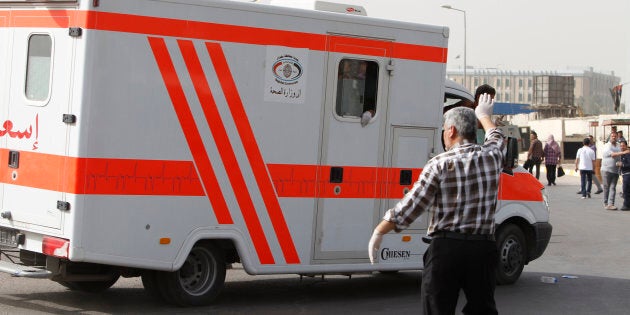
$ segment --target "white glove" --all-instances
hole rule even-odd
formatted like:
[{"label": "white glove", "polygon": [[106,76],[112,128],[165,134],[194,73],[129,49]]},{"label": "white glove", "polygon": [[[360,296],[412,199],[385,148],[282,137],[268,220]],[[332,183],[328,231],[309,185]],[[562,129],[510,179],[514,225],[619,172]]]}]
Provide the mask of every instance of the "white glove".
[{"label": "white glove", "polygon": [[375,262],[375,258],[380,247],[383,237],[384,233],[379,232],[375,229],[370,240],[368,245],[369,249],[369,255],[370,261],[373,265]]},{"label": "white glove", "polygon": [[362,114],[361,121],[361,126],[364,127],[367,125],[372,118],[373,117],[371,111],[366,111]]},{"label": "white glove", "polygon": [[475,109],[475,113],[478,119],[480,119],[485,117],[489,117],[493,114],[494,99],[492,99],[491,95],[485,93],[481,95],[480,95],[477,107]]}]

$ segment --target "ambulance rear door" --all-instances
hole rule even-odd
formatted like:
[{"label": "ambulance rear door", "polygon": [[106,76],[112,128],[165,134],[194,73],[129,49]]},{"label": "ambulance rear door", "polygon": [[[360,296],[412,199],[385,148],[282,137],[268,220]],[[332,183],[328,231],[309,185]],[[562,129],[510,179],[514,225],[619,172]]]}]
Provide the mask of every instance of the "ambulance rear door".
[{"label": "ambulance rear door", "polygon": [[[11,45],[11,41],[10,32],[8,28],[8,13],[0,11],[0,66],[0,91],[0,122],[4,122],[4,117],[7,117],[8,113],[8,103],[9,97],[8,89],[10,81],[9,78],[9,74],[11,67],[9,60],[9,53]],[[0,209],[3,209],[2,205],[4,192],[4,182],[0,182]],[[4,152],[6,148],[6,137],[0,137],[0,152]],[[2,161],[1,157],[0,161]]]},{"label": "ambulance rear door", "polygon": [[5,190],[3,201],[3,211],[10,211],[14,226],[18,228],[41,229],[61,229],[62,211],[66,211],[63,201],[64,180],[69,180],[72,175],[64,173],[69,164],[67,159],[68,129],[74,118],[69,113],[72,82],[71,76],[75,37],[71,36],[69,31],[70,11],[43,11],[31,14],[28,10],[11,17],[8,37],[12,43],[8,53],[10,62],[10,75],[8,90],[8,108],[0,114],[4,115],[0,133],[6,144],[8,159],[1,159],[8,164],[2,165]]}]

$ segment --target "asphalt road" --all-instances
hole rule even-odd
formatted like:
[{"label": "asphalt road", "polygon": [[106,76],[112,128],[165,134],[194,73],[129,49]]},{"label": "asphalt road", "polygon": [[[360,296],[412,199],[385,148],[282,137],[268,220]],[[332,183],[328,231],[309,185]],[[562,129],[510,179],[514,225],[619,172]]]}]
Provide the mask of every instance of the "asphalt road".
[{"label": "asphalt road", "polygon": [[[144,292],[139,278],[122,279],[106,292],[95,294],[70,291],[55,283],[47,280],[12,278],[5,274],[0,274],[0,314],[119,314],[123,313],[188,314],[210,313],[215,314],[325,314],[358,313],[363,314],[406,313],[419,314],[420,272],[402,272],[391,275],[356,275],[352,277],[332,276],[301,279],[294,275],[272,276],[248,276],[236,265],[228,274],[226,287],[213,306],[198,308],[178,308],[155,301]],[[592,199],[581,200],[577,194],[579,178],[569,175],[557,180],[558,186],[547,187],[551,208],[551,221],[554,227],[551,243],[542,257],[528,265],[517,284],[497,287],[496,300],[501,314],[626,314],[630,313],[630,232],[630,211],[604,211],[602,195],[593,195]],[[558,278],[558,284],[541,283],[540,276],[552,276]],[[465,301],[462,295],[458,308],[462,308]],[[621,199],[617,196],[617,204],[621,205]]]}]

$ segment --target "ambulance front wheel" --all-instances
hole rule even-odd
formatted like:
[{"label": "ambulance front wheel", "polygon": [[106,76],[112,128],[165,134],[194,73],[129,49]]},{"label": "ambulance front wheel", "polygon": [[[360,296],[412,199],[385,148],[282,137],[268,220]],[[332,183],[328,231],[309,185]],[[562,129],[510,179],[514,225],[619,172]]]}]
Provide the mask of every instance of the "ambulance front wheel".
[{"label": "ambulance front wheel", "polygon": [[210,304],[220,292],[224,284],[226,273],[225,255],[222,249],[211,243],[199,243],[192,248],[185,262],[179,270],[172,272],[156,272],[155,279],[155,283],[158,287],[162,297],[167,302],[181,306],[200,306]]},{"label": "ambulance front wheel", "polygon": [[507,225],[500,227],[496,235],[496,239],[498,250],[498,264],[496,274],[496,280],[498,285],[511,284],[517,281],[523,271],[526,260],[526,251],[527,247],[523,231],[517,225],[511,224],[507,224]]}]

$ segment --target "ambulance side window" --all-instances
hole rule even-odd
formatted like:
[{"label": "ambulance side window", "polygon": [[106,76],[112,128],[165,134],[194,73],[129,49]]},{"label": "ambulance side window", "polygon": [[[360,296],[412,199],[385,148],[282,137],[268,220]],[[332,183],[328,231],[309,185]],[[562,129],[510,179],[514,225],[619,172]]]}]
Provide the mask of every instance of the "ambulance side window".
[{"label": "ambulance side window", "polygon": [[361,117],[364,111],[371,110],[373,115],[376,113],[376,105],[378,85],[378,76],[379,68],[377,62],[371,61],[352,59],[342,59],[339,64],[338,73],[337,94],[335,110],[337,115],[345,117]]},{"label": "ambulance side window", "polygon": [[52,40],[50,36],[45,34],[35,34],[30,36],[28,44],[27,69],[26,70],[25,94],[28,99],[34,101],[44,101],[48,99],[50,92],[50,85],[52,61]]}]

